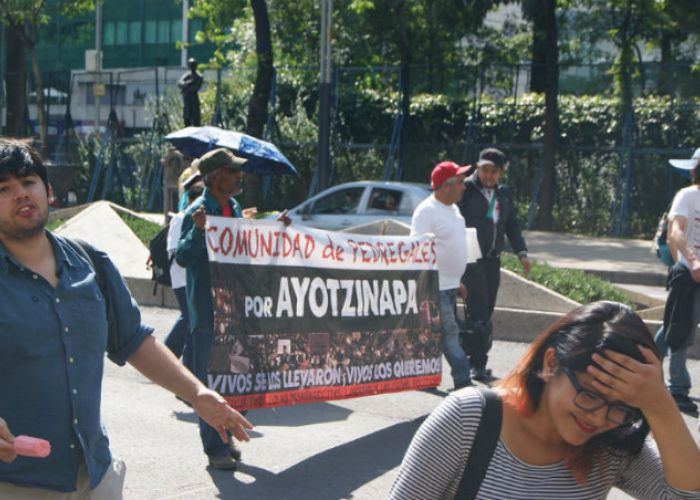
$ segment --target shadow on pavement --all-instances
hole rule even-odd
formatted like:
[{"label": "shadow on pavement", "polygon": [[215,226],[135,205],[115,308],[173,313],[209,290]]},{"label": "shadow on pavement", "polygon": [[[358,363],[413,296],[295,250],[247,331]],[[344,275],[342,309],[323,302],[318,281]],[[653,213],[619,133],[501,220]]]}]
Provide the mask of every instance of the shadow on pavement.
[{"label": "shadow on pavement", "polygon": [[323,403],[315,403],[251,410],[248,412],[247,417],[255,426],[274,426],[295,427],[329,422],[344,421],[350,416],[352,410],[325,402]]},{"label": "shadow on pavement", "polygon": [[[414,420],[397,424],[315,455],[277,474],[244,462],[240,464],[237,472],[232,476],[230,472],[217,471],[209,468],[208,472],[219,491],[221,499],[266,498],[281,500],[306,500],[310,498],[320,498],[329,500],[351,498],[353,491],[399,465],[413,436],[425,417],[421,417]],[[380,493],[379,497],[385,497],[389,491]]]}]

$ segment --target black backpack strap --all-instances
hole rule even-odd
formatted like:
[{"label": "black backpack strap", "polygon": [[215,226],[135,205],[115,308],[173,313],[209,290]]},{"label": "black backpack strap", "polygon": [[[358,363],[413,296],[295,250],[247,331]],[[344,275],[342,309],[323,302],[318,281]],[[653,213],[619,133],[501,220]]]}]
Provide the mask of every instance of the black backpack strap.
[{"label": "black backpack strap", "polygon": [[71,238],[64,238],[66,242],[67,242],[87,260],[95,274],[96,281],[106,303],[108,304],[109,295],[108,290],[106,272],[100,262],[100,257],[96,250],[93,246],[81,239]]},{"label": "black backpack strap", "polygon": [[487,470],[500,435],[503,408],[500,397],[496,391],[489,389],[479,389],[485,399],[485,403],[466,465],[455,496],[455,500],[471,500],[475,499]]}]

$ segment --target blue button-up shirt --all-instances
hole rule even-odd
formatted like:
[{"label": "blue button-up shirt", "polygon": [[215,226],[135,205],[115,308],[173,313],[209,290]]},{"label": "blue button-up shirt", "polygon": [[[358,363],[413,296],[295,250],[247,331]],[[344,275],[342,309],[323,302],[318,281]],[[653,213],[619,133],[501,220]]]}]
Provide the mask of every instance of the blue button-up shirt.
[{"label": "blue button-up shirt", "polygon": [[101,388],[105,350],[110,359],[121,366],[153,330],[142,324],[139,310],[119,273],[106,255],[100,252],[100,265],[104,267],[112,309],[108,324],[104,299],[90,264],[82,254],[60,237],[47,232],[55,255],[58,283],[55,289],[44,278],[20,265],[0,243],[0,417],[4,419],[15,436],[23,434],[47,439],[51,444],[51,454],[44,459],[20,457],[10,464],[0,462],[0,481],[66,492],[75,490],[79,464],[85,461],[92,488],[99,483],[111,461],[109,443],[100,419]]},{"label": "blue button-up shirt", "polygon": [[[201,196],[197,199],[187,208],[183,221],[180,239],[176,253],[177,263],[186,269],[187,280],[186,285],[187,301],[191,327],[192,331],[208,331],[213,332],[214,325],[210,270],[204,230],[197,229],[192,220],[192,215],[200,206],[204,207],[206,214],[216,216],[222,216],[223,212],[219,204],[206,187]],[[228,200],[234,218],[242,218],[242,211],[240,205],[233,197]]]}]

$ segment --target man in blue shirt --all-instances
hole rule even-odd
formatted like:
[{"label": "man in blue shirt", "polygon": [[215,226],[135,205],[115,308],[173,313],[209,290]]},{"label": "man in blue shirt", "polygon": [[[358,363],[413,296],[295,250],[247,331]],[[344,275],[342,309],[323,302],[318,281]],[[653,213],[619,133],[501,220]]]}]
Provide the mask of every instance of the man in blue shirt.
[{"label": "man in blue shirt", "polygon": [[[241,169],[247,160],[234,156],[228,149],[220,148],[208,152],[199,159],[199,171],[202,176],[205,186],[202,196],[196,200],[187,208],[183,222],[181,235],[176,254],[177,263],[186,269],[187,277],[186,288],[194,355],[194,373],[205,385],[207,381],[207,369],[210,351],[214,335],[214,317],[209,263],[205,239],[206,215],[240,218],[244,217],[249,218],[254,217],[255,210],[249,212],[242,210],[240,204],[232,197],[241,193],[243,173]],[[240,460],[240,451],[221,442],[216,432],[200,417],[199,425],[203,448],[211,466],[223,470],[236,468],[236,460]],[[279,220],[287,224],[291,222],[284,211]]]},{"label": "man in blue shirt", "polygon": [[[253,428],[247,420],[227,405],[221,396],[208,389],[178,362],[167,348],[152,337],[152,329],[142,324],[139,310],[115,267],[105,254],[96,251],[94,260],[75,243],[46,231],[49,189],[46,168],[36,151],[20,141],[0,139],[0,299],[0,498],[84,498],[91,491],[101,498],[121,499],[121,481],[115,489],[104,484],[116,482],[108,440],[100,421],[101,387],[105,351],[113,362],[122,365],[128,362],[148,378],[190,402],[201,417],[216,429],[221,439],[227,439],[227,431],[242,441],[248,439],[245,429]],[[47,439],[51,444],[51,454],[43,459],[18,457],[13,446],[14,437],[22,434]],[[98,280],[96,269],[105,280]]]}]

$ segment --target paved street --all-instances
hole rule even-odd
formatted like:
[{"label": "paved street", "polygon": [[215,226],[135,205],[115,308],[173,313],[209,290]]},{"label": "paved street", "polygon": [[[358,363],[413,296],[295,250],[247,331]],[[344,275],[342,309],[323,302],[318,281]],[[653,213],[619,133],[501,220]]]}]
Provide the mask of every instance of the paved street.
[{"label": "paved street", "polygon": [[[315,404],[251,411],[247,417],[256,425],[250,442],[243,445],[244,463],[235,474],[209,470],[200,444],[194,413],[171,395],[148,382],[130,366],[120,368],[107,362],[103,389],[103,418],[108,429],[114,454],[127,462],[125,499],[256,499],[323,500],[344,499],[373,500],[386,497],[406,447],[421,421],[442,399],[452,383],[447,373],[442,377],[446,384],[435,391],[415,391]],[[525,344],[495,341],[491,364],[496,375],[503,375],[525,349]],[[156,328],[157,336],[161,340],[176,317],[175,310],[143,308],[144,320]],[[700,361],[690,360],[689,364],[696,397],[700,381]],[[617,500],[630,497],[614,491],[608,498]],[[686,417],[687,422],[695,430],[696,418]]]}]

